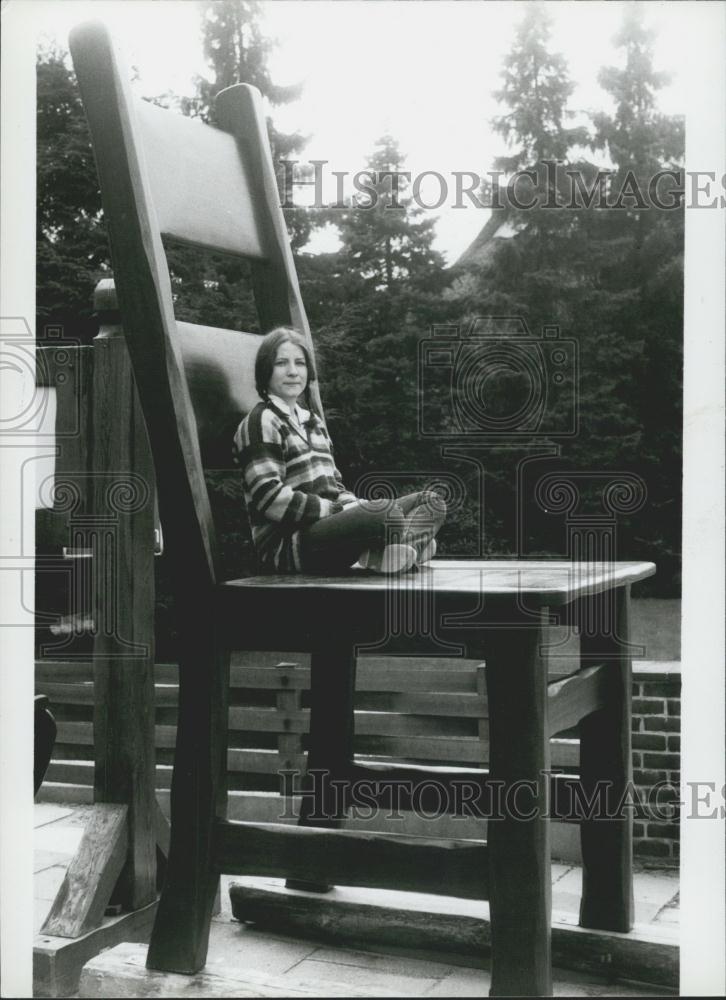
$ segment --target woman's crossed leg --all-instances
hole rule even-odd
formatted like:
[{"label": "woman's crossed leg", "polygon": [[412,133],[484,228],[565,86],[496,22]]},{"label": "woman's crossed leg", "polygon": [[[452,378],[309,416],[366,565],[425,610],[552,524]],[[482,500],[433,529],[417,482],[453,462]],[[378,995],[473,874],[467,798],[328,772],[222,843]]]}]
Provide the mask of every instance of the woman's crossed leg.
[{"label": "woman's crossed leg", "polygon": [[365,567],[384,572],[396,572],[408,569],[415,563],[425,562],[435,554],[435,537],[445,518],[446,510],[444,500],[436,493],[429,490],[405,495],[395,501],[361,500],[342,511],[320,520],[301,533],[301,558],[304,571],[336,573],[349,568],[358,562]]}]

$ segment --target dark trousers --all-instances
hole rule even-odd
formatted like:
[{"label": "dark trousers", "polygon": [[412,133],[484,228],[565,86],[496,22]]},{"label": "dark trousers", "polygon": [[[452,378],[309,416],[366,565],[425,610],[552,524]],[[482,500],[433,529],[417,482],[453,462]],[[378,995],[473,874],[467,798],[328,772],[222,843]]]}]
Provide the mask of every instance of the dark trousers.
[{"label": "dark trousers", "polygon": [[322,519],[303,531],[301,542],[301,557],[304,571],[334,573],[350,568],[367,549],[382,549],[386,544],[403,543],[413,545],[419,552],[436,534],[443,523],[446,512],[444,500],[436,493],[425,491],[406,495],[394,501],[390,500],[359,501],[338,513]]}]

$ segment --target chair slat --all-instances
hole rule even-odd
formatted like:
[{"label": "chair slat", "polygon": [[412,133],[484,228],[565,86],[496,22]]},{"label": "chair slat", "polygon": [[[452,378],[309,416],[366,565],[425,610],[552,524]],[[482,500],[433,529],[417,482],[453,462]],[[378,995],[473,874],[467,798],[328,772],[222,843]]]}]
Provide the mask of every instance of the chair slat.
[{"label": "chair slat", "polygon": [[281,824],[220,821],[216,830],[219,853],[215,860],[218,871],[240,875],[254,873],[363,887],[389,887],[395,872],[395,886],[400,890],[458,896],[471,899],[488,899],[488,857],[486,844],[479,841],[449,840],[434,841],[426,838],[345,830],[333,832],[311,828],[291,829]]},{"label": "chair slat", "polygon": [[265,250],[263,233],[255,217],[252,195],[252,184],[239,153],[236,141],[229,133],[140,100],[137,104],[137,114],[143,137],[147,171],[161,233],[179,240],[255,259],[266,259],[270,255]]},{"label": "chair slat", "polygon": [[238,422],[260,401],[254,383],[254,362],[260,339],[259,335],[186,323],[177,322],[177,335],[196,421],[204,466],[230,467],[231,462],[232,438]]},{"label": "chair slat", "polygon": [[608,662],[586,666],[570,676],[549,685],[548,694],[549,709],[548,720],[550,734],[554,734],[573,727],[590,714],[607,706],[613,695],[613,673]]},{"label": "chair slat", "polygon": [[384,756],[405,760],[420,759],[483,765],[488,761],[488,744],[487,740],[471,737],[449,738],[418,736],[370,736],[355,734],[355,752],[365,755]]}]

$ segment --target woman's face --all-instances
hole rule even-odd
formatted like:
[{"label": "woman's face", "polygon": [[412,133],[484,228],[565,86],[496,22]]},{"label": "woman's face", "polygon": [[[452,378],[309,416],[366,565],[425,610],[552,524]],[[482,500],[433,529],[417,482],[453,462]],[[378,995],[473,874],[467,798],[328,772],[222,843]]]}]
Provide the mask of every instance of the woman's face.
[{"label": "woman's face", "polygon": [[291,406],[295,403],[306,388],[308,377],[308,371],[304,353],[301,348],[288,341],[281,344],[277,351],[268,388],[268,392],[281,398]]}]

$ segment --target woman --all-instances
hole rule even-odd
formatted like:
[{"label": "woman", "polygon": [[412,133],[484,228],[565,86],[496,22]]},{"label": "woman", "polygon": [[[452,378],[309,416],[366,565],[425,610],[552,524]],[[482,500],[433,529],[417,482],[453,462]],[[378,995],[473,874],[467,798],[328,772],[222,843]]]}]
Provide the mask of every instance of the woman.
[{"label": "woman", "polygon": [[444,501],[434,493],[414,493],[394,502],[362,501],[344,487],[332,456],[332,445],[323,421],[310,408],[306,392],[316,376],[313,360],[301,335],[291,328],[279,327],[267,335],[260,344],[255,363],[255,385],[262,400],[241,423],[234,438],[235,458],[244,471],[245,498],[261,570],[273,572],[340,572],[358,563],[362,567],[380,573],[400,573],[429,560],[436,551],[435,536],[445,517]]}]

